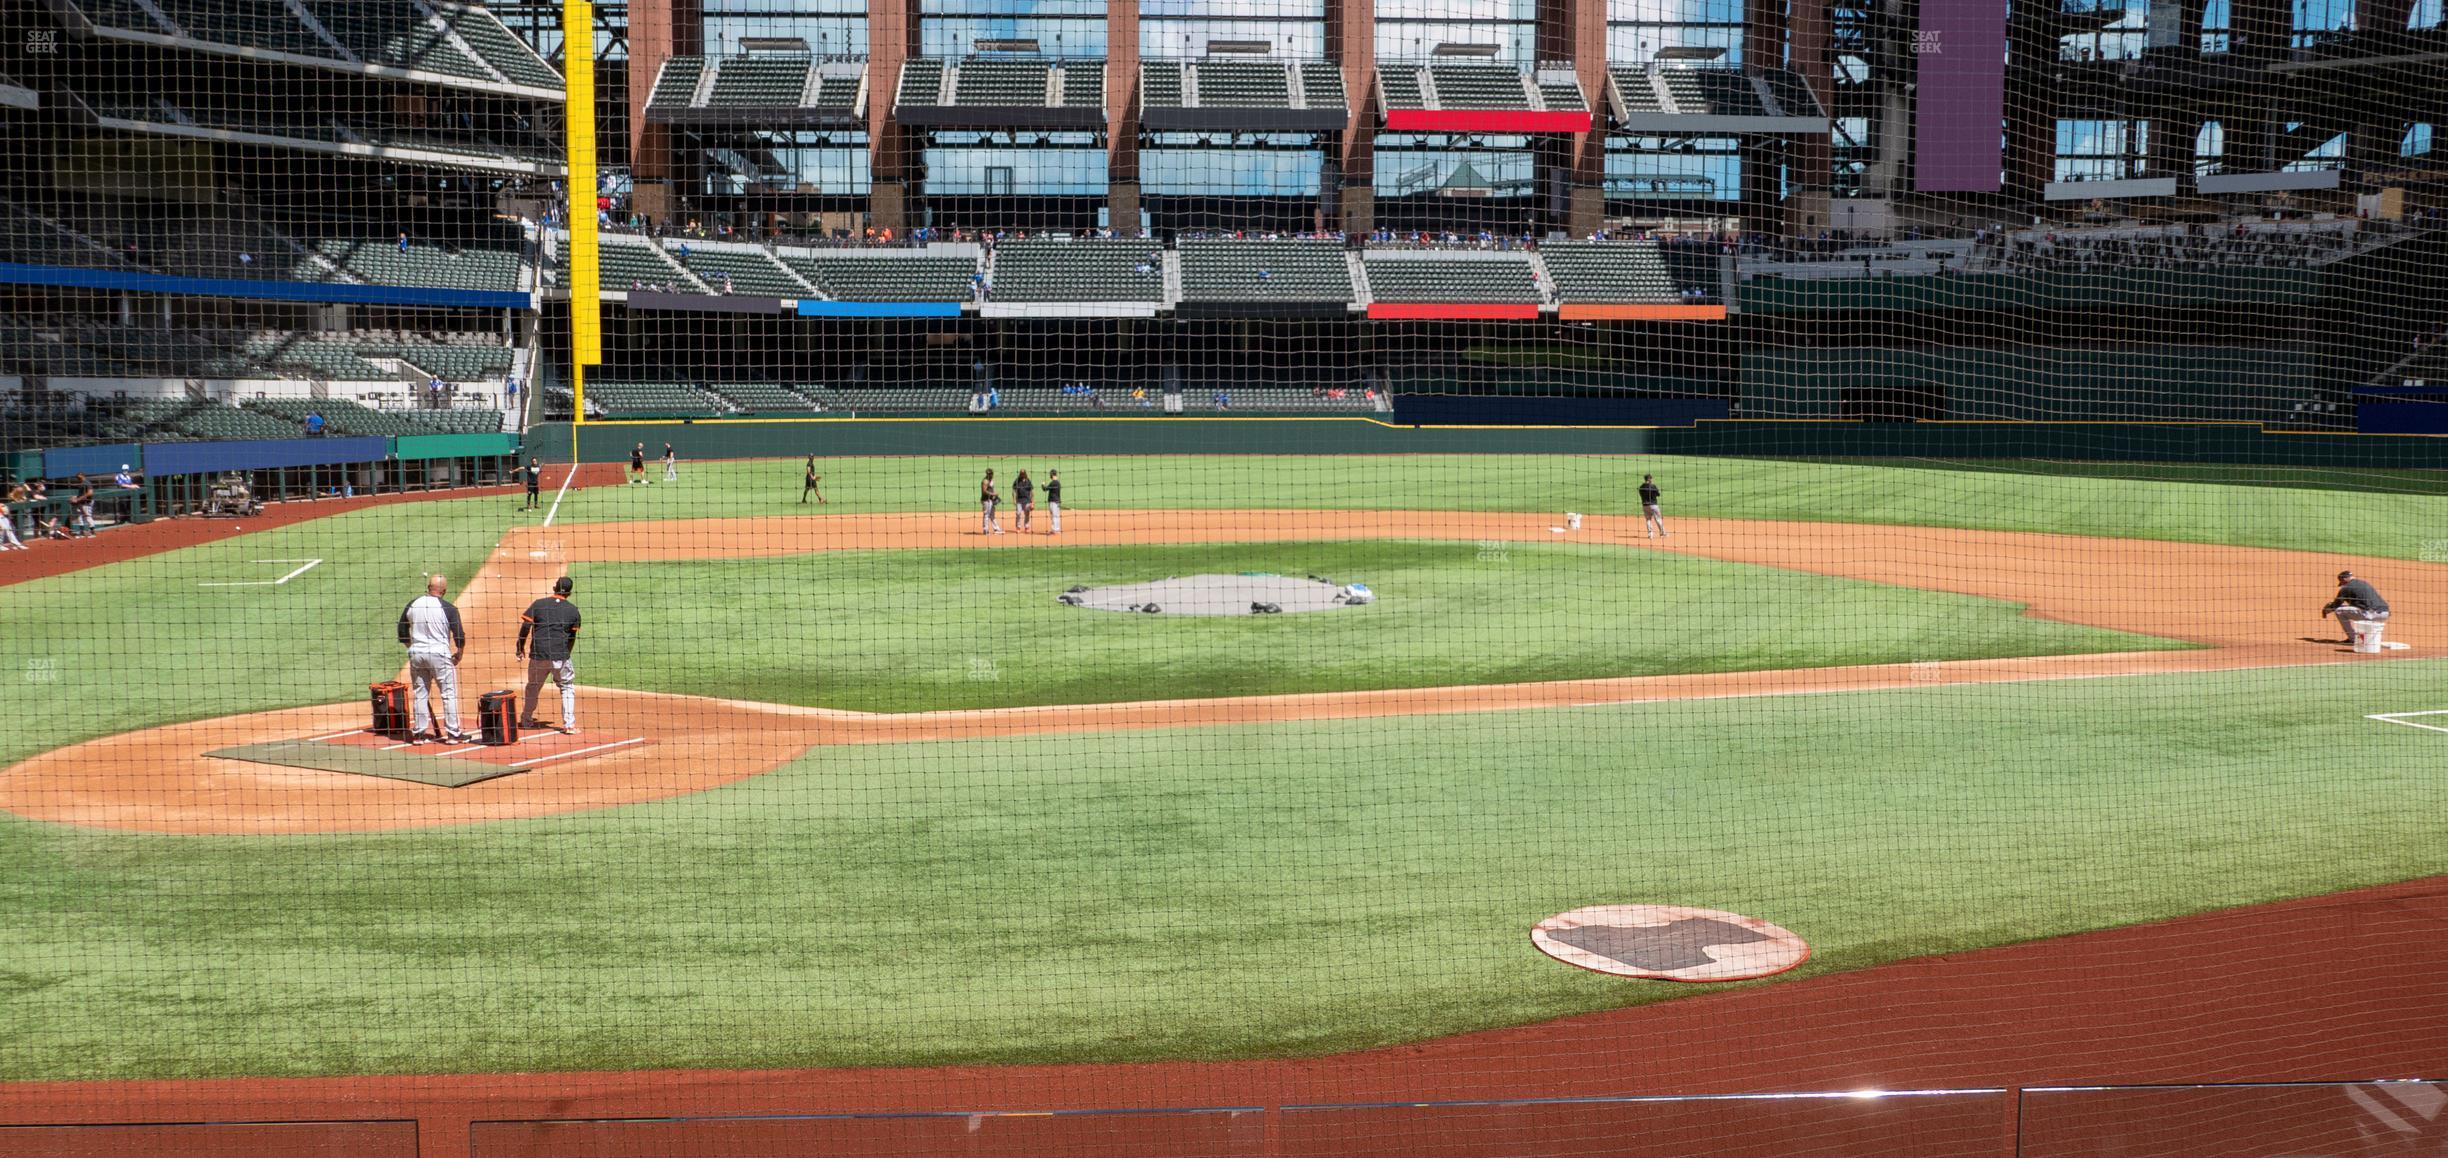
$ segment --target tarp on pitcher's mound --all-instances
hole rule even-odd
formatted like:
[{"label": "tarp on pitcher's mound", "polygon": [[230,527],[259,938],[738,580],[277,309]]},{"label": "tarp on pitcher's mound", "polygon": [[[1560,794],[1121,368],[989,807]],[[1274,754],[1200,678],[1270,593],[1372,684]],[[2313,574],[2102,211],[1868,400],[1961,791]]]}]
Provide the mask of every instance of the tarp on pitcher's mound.
[{"label": "tarp on pitcher's mound", "polygon": [[1686,982],[1724,982],[1764,977],[1790,970],[1808,959],[1810,946],[1795,934],[1768,921],[1724,911],[1683,906],[1628,904],[1585,907],[1547,918],[1533,927],[1531,937],[1537,949],[1570,965],[1618,976]]}]

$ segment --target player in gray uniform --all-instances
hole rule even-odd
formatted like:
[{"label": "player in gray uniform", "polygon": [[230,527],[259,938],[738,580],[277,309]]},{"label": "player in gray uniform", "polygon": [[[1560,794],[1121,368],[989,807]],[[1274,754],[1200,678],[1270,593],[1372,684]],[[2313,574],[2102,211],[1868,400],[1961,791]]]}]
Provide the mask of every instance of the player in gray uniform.
[{"label": "player in gray uniform", "polygon": [[[447,588],[447,578],[438,572],[427,576],[426,594],[411,601],[402,611],[397,628],[399,641],[408,648],[408,662],[411,678],[412,729],[409,744],[418,744],[430,737],[452,743],[468,743],[472,738],[461,732],[456,667],[465,649],[465,633],[456,607],[442,597]],[[430,695],[437,705],[442,731],[429,737],[437,712],[427,701]]]},{"label": "player in gray uniform", "polygon": [[1050,470],[1044,490],[1050,519],[1048,535],[1061,533],[1062,493],[1062,485],[1058,470]]},{"label": "player in gray uniform", "polygon": [[2339,587],[2335,596],[2322,610],[2323,617],[2334,615],[2344,630],[2348,644],[2353,642],[2352,623],[2359,620],[2384,621],[2390,617],[2389,605],[2369,582],[2358,577],[2352,571],[2341,571],[2337,577]]},{"label": "player in gray uniform", "polygon": [[524,613],[514,654],[528,663],[520,728],[541,728],[536,718],[537,701],[544,680],[549,676],[558,688],[561,701],[560,732],[575,736],[575,673],[571,658],[582,617],[576,608],[566,600],[574,585],[568,575],[556,579],[549,597],[536,600]]},{"label": "player in gray uniform", "polygon": [[980,498],[982,517],[982,534],[1000,534],[1004,531],[996,520],[996,512],[1001,498],[994,482],[994,471],[987,468],[980,484]]}]

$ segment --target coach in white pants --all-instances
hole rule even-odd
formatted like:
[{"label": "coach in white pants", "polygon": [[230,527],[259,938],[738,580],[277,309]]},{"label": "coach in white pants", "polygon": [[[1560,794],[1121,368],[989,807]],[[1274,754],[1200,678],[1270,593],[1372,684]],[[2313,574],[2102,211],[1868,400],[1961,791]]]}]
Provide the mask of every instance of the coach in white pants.
[{"label": "coach in white pants", "polygon": [[[427,577],[426,594],[409,602],[398,621],[398,638],[408,649],[412,712],[411,744],[421,743],[432,729],[438,712],[442,729],[434,738],[453,743],[466,743],[472,739],[461,731],[456,667],[465,649],[465,633],[456,607],[442,597],[447,588],[446,576],[436,572]],[[428,696],[433,696],[436,706],[429,707]]]}]

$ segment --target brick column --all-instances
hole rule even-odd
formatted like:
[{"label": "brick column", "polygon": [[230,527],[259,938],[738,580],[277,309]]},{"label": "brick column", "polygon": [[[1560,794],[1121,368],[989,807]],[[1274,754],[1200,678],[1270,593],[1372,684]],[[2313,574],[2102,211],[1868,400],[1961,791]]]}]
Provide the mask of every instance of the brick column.
[{"label": "brick column", "polygon": [[629,146],[633,178],[640,183],[667,181],[675,175],[668,129],[647,124],[644,112],[656,78],[664,62],[673,56],[702,53],[702,0],[631,0],[628,6],[628,106]]},{"label": "brick column", "polygon": [[1107,59],[1105,89],[1108,142],[1108,214],[1110,226],[1120,235],[1136,228],[1140,210],[1138,129],[1136,100],[1140,58],[1139,0],[1108,0]]},{"label": "brick column", "polygon": [[[1782,224],[1787,237],[1800,237],[1829,226],[1829,201],[1832,176],[1832,150],[1829,135],[1812,135],[1791,140],[1788,153],[1793,169],[1794,192],[1786,201]],[[1799,75],[1823,107],[1833,115],[1836,105],[1833,80],[1833,58],[1830,51],[1831,23],[1828,0],[1793,0],[1785,31],[1787,42],[1786,65]]]},{"label": "brick column", "polygon": [[1344,232],[1363,235],[1374,228],[1373,164],[1374,130],[1375,0],[1330,0],[1328,11],[1328,51],[1341,66],[1351,113],[1339,154],[1341,189],[1339,211]]},{"label": "brick column", "polygon": [[1542,61],[1571,61],[1579,84],[1592,108],[1591,129],[1565,137],[1548,156],[1561,173],[1567,203],[1563,220],[1549,223],[1578,236],[1595,231],[1603,223],[1607,120],[1607,0],[1548,0],[1540,5],[1539,56]]},{"label": "brick column", "polygon": [[870,137],[871,185],[868,226],[903,231],[907,226],[907,190],[904,183],[909,174],[908,156],[910,148],[906,131],[892,120],[891,113],[903,61],[915,54],[917,27],[912,0],[868,0],[869,46],[868,132]]}]

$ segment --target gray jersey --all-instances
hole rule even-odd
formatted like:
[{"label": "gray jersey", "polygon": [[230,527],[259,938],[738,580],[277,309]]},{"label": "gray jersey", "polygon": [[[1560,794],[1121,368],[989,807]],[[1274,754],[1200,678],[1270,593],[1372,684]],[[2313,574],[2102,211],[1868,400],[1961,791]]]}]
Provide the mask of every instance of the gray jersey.
[{"label": "gray jersey", "polygon": [[411,601],[402,612],[398,627],[398,639],[411,650],[454,652],[464,647],[465,635],[457,609],[450,602],[431,595],[422,595]]}]

